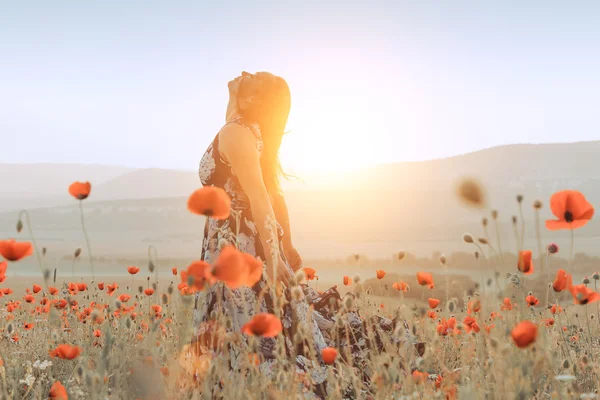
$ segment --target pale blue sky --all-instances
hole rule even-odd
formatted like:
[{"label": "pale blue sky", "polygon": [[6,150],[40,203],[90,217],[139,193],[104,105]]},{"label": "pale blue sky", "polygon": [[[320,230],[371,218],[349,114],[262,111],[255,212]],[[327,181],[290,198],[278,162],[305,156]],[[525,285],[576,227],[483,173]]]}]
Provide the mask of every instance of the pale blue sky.
[{"label": "pale blue sky", "polygon": [[223,122],[227,96],[226,82],[243,71],[267,70],[287,78],[292,92],[292,111],[282,151],[284,165],[296,172],[339,163],[344,167],[394,161],[419,160],[448,156],[502,144],[600,140],[600,23],[600,2],[518,1],[304,1],[160,1],[20,1],[0,0],[0,127],[2,162],[84,162],[146,167],[196,169],[199,158]]}]

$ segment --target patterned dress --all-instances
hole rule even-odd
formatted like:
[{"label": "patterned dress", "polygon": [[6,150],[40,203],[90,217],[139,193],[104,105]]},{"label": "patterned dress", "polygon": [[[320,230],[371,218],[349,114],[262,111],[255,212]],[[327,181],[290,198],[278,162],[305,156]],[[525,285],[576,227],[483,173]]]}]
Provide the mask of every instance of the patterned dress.
[{"label": "patterned dress", "polygon": [[[230,165],[219,153],[219,136],[217,135],[200,160],[199,176],[203,186],[209,185],[223,188],[231,198],[231,216],[226,220],[216,220],[208,217],[205,227],[202,254],[202,260],[212,264],[218,257],[222,244],[237,244],[238,249],[266,261],[265,254],[250,207],[249,201]],[[214,285],[205,292],[197,294],[194,315],[196,335],[201,335],[211,328],[210,317],[213,312],[222,312],[228,316],[232,322],[231,331],[236,332],[258,312],[267,312],[274,313],[273,301],[264,277],[253,287],[244,287],[237,289],[230,289],[221,284]],[[281,318],[288,354],[298,354],[292,343],[292,337],[300,324],[309,327],[316,352],[320,358],[321,351],[327,345],[316,321],[308,315],[309,307],[305,298],[297,302],[287,293],[288,304],[284,306]],[[260,349],[265,360],[260,367],[268,375],[275,361],[275,349],[276,339],[263,337],[260,341]],[[301,354],[296,357],[297,369],[304,371],[309,370],[316,383],[323,383],[327,373],[325,368],[316,368]],[[228,122],[241,125],[254,134],[258,152],[262,153],[263,143],[259,127],[240,118]],[[245,355],[238,349],[229,348],[230,368],[236,370]],[[280,251],[285,261],[281,245],[282,227],[277,223]],[[293,271],[286,262],[288,270]]]}]

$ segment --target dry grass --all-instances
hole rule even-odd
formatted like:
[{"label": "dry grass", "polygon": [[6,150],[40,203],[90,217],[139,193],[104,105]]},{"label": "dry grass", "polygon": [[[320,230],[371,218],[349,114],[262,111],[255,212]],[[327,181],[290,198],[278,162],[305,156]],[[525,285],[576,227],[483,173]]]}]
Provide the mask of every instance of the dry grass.
[{"label": "dry grass", "polygon": [[[256,340],[229,329],[230,321],[219,313],[210,317],[224,328],[209,347],[188,347],[193,334],[193,297],[180,294],[174,276],[156,281],[155,275],[143,270],[132,285],[131,278],[102,279],[106,285],[115,282],[120,286],[111,297],[97,286],[99,282],[86,281],[89,289],[73,294],[68,289],[69,279],[47,280],[48,286],[58,287],[59,293],[51,295],[44,279],[7,278],[1,288],[11,288],[13,292],[2,297],[3,306],[0,312],[0,397],[14,399],[46,399],[53,384],[58,381],[66,387],[70,399],[285,399],[313,397],[313,393],[326,391],[326,398],[397,399],[464,399],[595,398],[599,380],[599,356],[600,311],[598,304],[574,305],[570,294],[547,291],[547,281],[543,272],[525,279],[514,267],[514,277],[494,272],[496,265],[503,265],[499,256],[487,251],[485,279],[453,274],[451,265],[434,274],[435,288],[419,287],[414,276],[389,274],[377,281],[374,268],[372,278],[346,287],[339,286],[356,296],[352,302],[346,295],[335,315],[335,328],[326,334],[330,346],[337,348],[338,356],[334,364],[324,365],[312,346],[312,339],[303,328],[292,339],[296,345],[304,345],[314,365],[307,373],[299,373],[292,357],[284,353],[280,334],[275,366],[266,374],[263,365],[255,362]],[[350,312],[358,312],[365,323],[365,339],[370,351],[360,357],[350,351],[347,319]],[[539,333],[535,342],[527,348],[517,348],[511,337],[512,328],[523,319],[538,324]],[[61,344],[80,345],[82,353],[72,360],[49,357],[49,351]],[[452,317],[459,321],[455,331],[442,337],[437,329],[440,320]],[[399,323],[391,331],[385,332],[372,322],[377,316],[388,317]],[[36,283],[43,287],[31,304],[24,300],[25,293]],[[392,282],[406,281],[412,289],[404,294],[391,288]],[[68,306],[60,310],[54,301],[46,310],[41,304],[43,298],[49,301],[67,300]],[[472,331],[462,322],[467,315],[474,317],[480,330]],[[545,302],[547,294],[549,304],[560,304],[566,311],[553,315]],[[533,308],[524,303],[530,291],[541,303]],[[515,305],[512,310],[501,310],[502,300],[507,296]],[[238,352],[239,369],[229,370],[230,358]],[[435,310],[430,310],[426,300],[432,296],[441,301]],[[312,379],[320,373],[328,376],[320,389]],[[421,355],[414,349],[418,342],[425,342],[425,352]],[[148,296],[141,290],[154,286],[155,294]],[[132,295],[125,304],[117,299],[122,294]],[[468,310],[475,302],[482,306],[478,311]],[[24,329],[27,323],[35,324],[31,330]],[[595,289],[597,281],[592,279],[589,286]],[[18,262],[10,264],[9,269],[18,268]]]}]

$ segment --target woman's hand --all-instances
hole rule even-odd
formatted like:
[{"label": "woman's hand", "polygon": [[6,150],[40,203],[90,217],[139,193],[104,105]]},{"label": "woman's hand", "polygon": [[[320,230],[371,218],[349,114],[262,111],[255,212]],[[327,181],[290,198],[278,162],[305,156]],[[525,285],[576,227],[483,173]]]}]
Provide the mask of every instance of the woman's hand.
[{"label": "woman's hand", "polygon": [[267,274],[269,278],[270,282],[282,282],[285,286],[289,286],[289,279],[292,277],[285,263],[281,257],[279,257],[275,273],[276,275],[276,279],[274,279],[273,272],[273,268],[272,263],[267,263]]},{"label": "woman's hand", "polygon": [[294,247],[290,247],[288,251],[286,253],[286,258],[290,266],[294,272],[295,272],[301,268],[303,263],[302,259],[298,252]]}]

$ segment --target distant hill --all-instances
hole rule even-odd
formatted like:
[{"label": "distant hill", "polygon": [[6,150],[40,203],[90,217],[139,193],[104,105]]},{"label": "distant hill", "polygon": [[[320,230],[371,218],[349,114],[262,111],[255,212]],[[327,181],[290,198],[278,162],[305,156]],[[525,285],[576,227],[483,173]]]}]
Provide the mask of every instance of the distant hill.
[{"label": "distant hill", "polygon": [[[514,250],[516,245],[510,220],[512,215],[520,215],[514,196],[523,193],[528,247],[535,248],[532,202],[537,198],[543,201],[542,221],[551,217],[548,205],[550,194],[561,189],[579,189],[594,203],[600,206],[600,171],[595,166],[600,146],[598,142],[503,146],[439,160],[380,165],[332,177],[325,174],[303,177],[306,182],[291,182],[286,190],[292,223],[294,242],[308,258],[339,258],[356,252],[372,257],[389,257],[400,248],[421,255],[428,255],[437,250],[444,252],[475,250],[460,240],[464,231],[482,235],[481,218],[484,213],[467,209],[457,201],[454,192],[455,181],[464,176],[474,176],[483,182],[489,196],[490,207],[499,210],[503,250]],[[176,171],[156,169],[133,170],[117,167],[95,166],[21,167],[20,180],[13,194],[10,185],[2,185],[4,208],[20,209],[19,189],[41,187],[37,201],[45,203],[43,208],[32,210],[32,222],[41,235],[56,246],[67,249],[81,243],[78,212],[75,201],[66,194],[66,187],[74,178],[93,181],[92,196],[85,202],[86,220],[92,239],[99,248],[97,253],[122,254],[132,251],[143,254],[148,243],[155,243],[164,254],[199,254],[199,240],[202,234],[202,219],[189,214],[184,206],[187,195],[199,185],[196,171]],[[600,216],[577,232],[576,251],[600,254]],[[13,236],[17,212],[0,213],[0,236]],[[553,240],[567,248],[568,238],[565,232],[548,232],[543,229],[543,243]],[[0,165],[0,177],[5,177],[14,166]],[[43,170],[48,182],[42,183],[38,170]],[[491,242],[496,245],[494,234]]]}]

